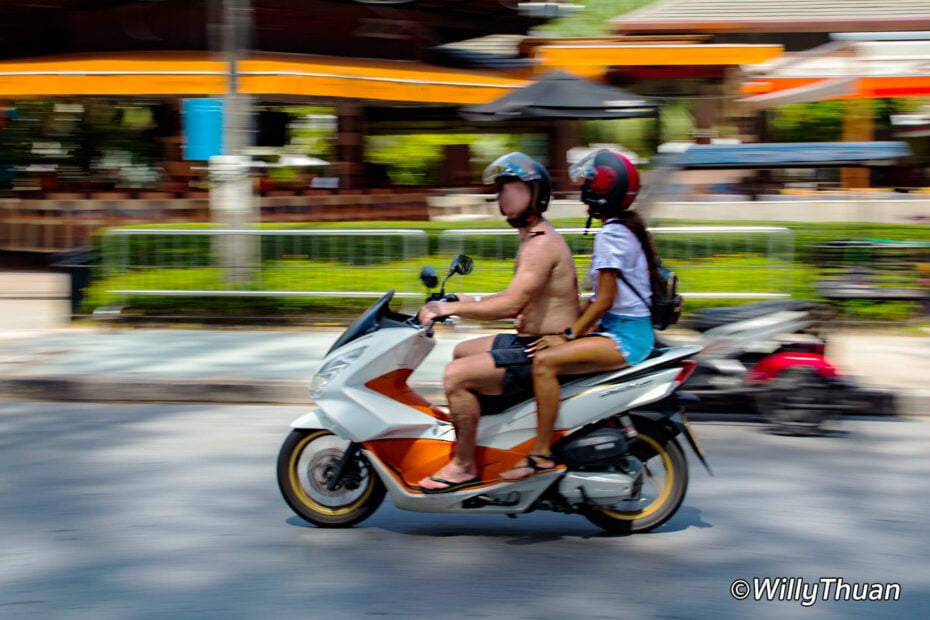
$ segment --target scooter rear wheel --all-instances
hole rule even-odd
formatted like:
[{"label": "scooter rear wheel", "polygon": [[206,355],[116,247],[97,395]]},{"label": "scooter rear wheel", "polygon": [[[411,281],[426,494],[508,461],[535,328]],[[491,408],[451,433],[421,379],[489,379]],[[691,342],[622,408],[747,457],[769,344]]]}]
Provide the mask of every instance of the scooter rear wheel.
[{"label": "scooter rear wheel", "polygon": [[630,452],[644,464],[642,489],[638,496],[605,509],[588,508],[584,514],[588,520],[607,531],[618,533],[636,533],[648,531],[661,525],[673,516],[684,499],[688,482],[688,467],[686,458],[677,441],[655,426],[637,423],[638,436],[630,445]]},{"label": "scooter rear wheel", "polygon": [[320,527],[350,527],[366,519],[380,506],[386,491],[383,484],[364,457],[360,454],[355,457],[334,489],[328,489],[327,484],[336,470],[349,444],[328,431],[300,429],[291,432],[281,447],[277,465],[277,474],[279,487],[286,502],[298,516]]}]

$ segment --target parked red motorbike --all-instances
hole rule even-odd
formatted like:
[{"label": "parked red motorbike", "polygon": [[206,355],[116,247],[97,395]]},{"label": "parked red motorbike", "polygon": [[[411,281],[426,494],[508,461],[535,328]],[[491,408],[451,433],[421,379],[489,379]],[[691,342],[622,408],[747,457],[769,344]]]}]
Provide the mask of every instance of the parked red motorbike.
[{"label": "parked red motorbike", "polygon": [[895,415],[893,396],[890,392],[862,388],[853,378],[841,372],[825,354],[825,339],[813,329],[830,312],[827,306],[805,301],[773,301],[733,307],[700,310],[681,325],[692,330],[690,334],[673,336],[663,334],[660,338],[664,345],[690,343],[699,344],[703,350],[695,359],[699,365],[682,389],[701,397],[702,402],[715,408],[741,406],[755,408],[776,432],[792,434],[813,434],[823,432],[831,421],[843,415]]}]

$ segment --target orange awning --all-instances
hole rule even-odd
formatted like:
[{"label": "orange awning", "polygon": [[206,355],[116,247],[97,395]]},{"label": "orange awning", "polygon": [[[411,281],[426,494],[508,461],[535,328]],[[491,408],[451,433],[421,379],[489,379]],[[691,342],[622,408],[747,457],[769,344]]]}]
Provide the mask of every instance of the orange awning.
[{"label": "orange awning", "polygon": [[780,57],[783,52],[782,45],[691,44],[633,44],[617,43],[600,45],[544,45],[536,48],[535,56],[542,66],[567,70],[586,77],[601,77],[608,68],[615,66],[730,66],[760,64]]},{"label": "orange awning", "polygon": [[0,61],[0,96],[7,97],[98,95],[216,95],[224,92],[226,83],[225,64],[199,53],[161,53],[157,54],[103,54],[50,57]]},{"label": "orange awning", "polygon": [[[313,98],[341,98],[424,103],[471,104],[488,102],[528,82],[505,74],[450,69],[419,63],[396,61],[362,60],[315,56],[286,56],[266,54],[243,59],[238,66],[240,92],[260,96],[286,95]],[[227,64],[206,54],[190,53],[122,53],[40,58],[0,62],[0,97],[125,95],[130,96],[218,96],[227,92]]]},{"label": "orange awning", "polygon": [[916,96],[923,97],[930,96],[930,75],[918,75],[914,76],[867,76],[852,78],[782,78],[769,76],[746,83],[741,87],[742,92],[750,96],[737,101],[759,108],[798,102],[837,99],[883,98]]},{"label": "orange awning", "polygon": [[314,56],[283,56],[268,55],[244,60],[240,65],[240,82],[242,92],[257,95],[287,94],[326,97],[447,104],[473,104],[489,102],[527,83],[527,80],[512,78],[488,72],[458,70],[411,62],[395,61],[361,60]]},{"label": "orange awning", "polygon": [[787,104],[809,102],[848,96],[854,94],[858,90],[857,78],[838,78],[821,80],[792,88],[756,94],[736,101],[752,111],[767,109]]},{"label": "orange awning", "polygon": [[741,100],[753,106],[755,102],[770,103],[775,102],[788,103],[828,99],[862,99],[917,96],[922,97],[930,96],[930,77],[925,70],[930,58],[930,39],[894,41],[839,41],[797,54],[786,55],[784,59],[761,68],[763,72],[741,86],[741,91],[751,97]]}]

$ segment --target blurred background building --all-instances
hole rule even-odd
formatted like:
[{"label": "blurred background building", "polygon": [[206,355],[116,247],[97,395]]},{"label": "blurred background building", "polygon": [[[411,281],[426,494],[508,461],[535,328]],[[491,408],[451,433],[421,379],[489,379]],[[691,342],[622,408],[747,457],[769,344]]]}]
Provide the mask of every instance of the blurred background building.
[{"label": "blurred background building", "polygon": [[[0,249],[56,251],[82,245],[97,227],[143,221],[186,221],[207,218],[209,182],[206,163],[209,154],[232,150],[251,157],[261,220],[427,219],[429,200],[439,194],[481,191],[477,173],[486,154],[460,136],[505,134],[523,136],[516,144],[547,162],[560,190],[565,190],[566,152],[603,139],[577,119],[529,118],[489,122],[463,118],[462,108],[493,102],[558,70],[628,91],[663,108],[680,98],[692,120],[686,141],[701,143],[722,139],[749,141],[772,139],[772,112],[785,104],[826,99],[843,102],[843,140],[890,138],[873,125],[874,102],[900,96],[919,100],[930,93],[930,51],[918,32],[930,25],[930,4],[906,0],[829,2],[657,0],[606,22],[607,34],[576,37],[545,36],[535,29],[581,7],[581,3],[556,2],[405,0],[8,0],[0,5],[0,186]],[[429,175],[406,171],[403,150],[374,157],[369,146],[392,136],[452,135],[440,145]],[[926,115],[919,108],[895,114],[901,135],[918,144],[915,158],[888,184],[919,188],[926,184]],[[665,117],[648,126],[639,154],[646,163],[670,136]],[[226,136],[204,150],[197,129],[226,125]],[[841,181],[847,187],[869,186],[868,172],[848,171]],[[230,140],[229,126],[241,128],[238,142]]]}]

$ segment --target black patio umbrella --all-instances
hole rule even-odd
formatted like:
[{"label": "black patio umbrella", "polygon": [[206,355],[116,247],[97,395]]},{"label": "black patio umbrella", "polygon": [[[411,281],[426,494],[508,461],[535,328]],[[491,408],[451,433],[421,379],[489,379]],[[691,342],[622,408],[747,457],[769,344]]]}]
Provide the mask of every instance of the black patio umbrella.
[{"label": "black patio umbrella", "polygon": [[565,72],[557,71],[545,75],[539,80],[486,104],[462,108],[459,112],[465,119],[473,121],[497,121],[519,119],[612,119],[657,117],[659,103],[619,89],[587,80]]}]

